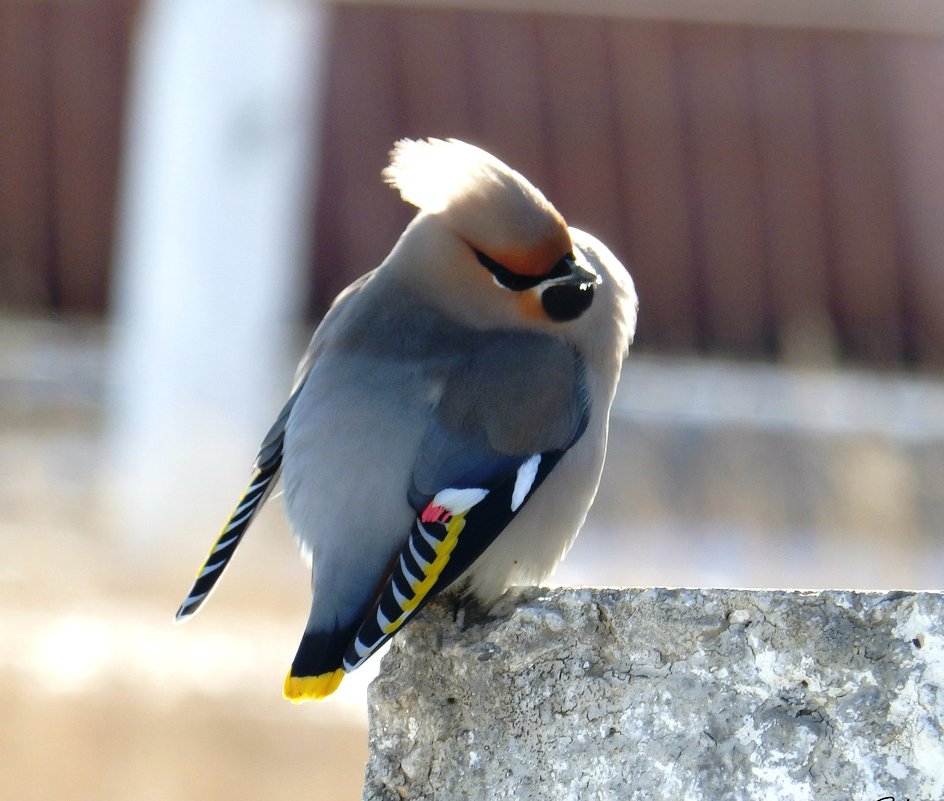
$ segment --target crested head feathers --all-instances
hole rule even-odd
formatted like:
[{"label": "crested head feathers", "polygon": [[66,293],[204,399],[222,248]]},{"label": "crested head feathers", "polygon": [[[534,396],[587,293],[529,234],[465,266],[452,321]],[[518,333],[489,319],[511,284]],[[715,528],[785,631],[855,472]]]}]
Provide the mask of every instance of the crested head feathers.
[{"label": "crested head feathers", "polygon": [[392,149],[390,165],[382,172],[386,182],[398,190],[403,200],[430,214],[442,215],[460,238],[510,269],[523,275],[537,275],[546,271],[573,247],[565,220],[539,190],[522,175],[482,149],[455,139],[428,139],[424,140],[399,140]]},{"label": "crested head feathers", "polygon": [[423,140],[400,139],[393,147],[389,166],[382,173],[386,182],[398,190],[403,200],[425,211],[432,213],[442,212],[452,205],[473,197],[485,198],[495,193],[514,193],[532,202],[549,205],[540,192],[521,175],[484,150],[456,139],[430,139]]}]

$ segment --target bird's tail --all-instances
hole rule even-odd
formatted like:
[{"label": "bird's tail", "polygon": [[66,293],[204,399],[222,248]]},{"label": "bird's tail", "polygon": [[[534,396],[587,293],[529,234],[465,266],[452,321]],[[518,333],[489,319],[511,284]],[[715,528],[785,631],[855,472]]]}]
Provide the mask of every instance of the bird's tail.
[{"label": "bird's tail", "polygon": [[344,664],[344,653],[360,621],[356,620],[350,625],[343,628],[337,624],[332,631],[316,630],[306,630],[302,638],[283,687],[283,696],[294,703],[325,699],[337,689],[347,671]]}]

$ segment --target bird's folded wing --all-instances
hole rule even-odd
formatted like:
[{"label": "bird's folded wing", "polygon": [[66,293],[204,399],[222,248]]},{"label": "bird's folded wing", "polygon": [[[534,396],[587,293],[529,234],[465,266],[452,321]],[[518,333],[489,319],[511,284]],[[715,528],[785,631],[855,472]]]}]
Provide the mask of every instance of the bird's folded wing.
[{"label": "bird's folded wing", "polygon": [[297,369],[291,395],[264,439],[251,473],[249,484],[210,550],[199,570],[191,588],[176,614],[176,621],[180,622],[192,616],[207,599],[227,566],[256,514],[265,502],[277,482],[281,469],[286,426],[297,399],[338,319],[349,302],[372,276],[368,273],[353,283],[338,296],[316,332]]},{"label": "bird's folded wing", "polygon": [[343,667],[346,672],[355,669],[381,646],[430,600],[465,572],[511,521],[564,454],[563,449],[520,458],[512,469],[506,469],[483,486],[444,489],[438,492],[415,519],[410,534],[374,604],[365,617],[344,656]]},{"label": "bird's folded wing", "polygon": [[283,408],[264,440],[252,470],[248,487],[240,498],[197,573],[195,580],[176,614],[175,621],[180,622],[192,616],[205,602],[229,563],[246,531],[276,484],[281,469],[286,421],[296,401],[303,379]]},{"label": "bird's folded wing", "polygon": [[410,619],[423,605],[462,575],[509,524],[565,454],[584,432],[591,412],[582,363],[572,350],[551,338],[512,334],[492,337],[448,377],[436,413],[418,450],[408,500],[418,513],[404,546],[345,654],[344,670],[356,668]]}]

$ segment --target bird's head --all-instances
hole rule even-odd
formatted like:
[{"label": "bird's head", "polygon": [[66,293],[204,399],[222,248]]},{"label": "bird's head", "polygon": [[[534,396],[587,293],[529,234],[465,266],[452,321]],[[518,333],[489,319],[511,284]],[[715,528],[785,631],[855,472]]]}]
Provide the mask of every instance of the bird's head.
[{"label": "bird's head", "polygon": [[581,242],[594,239],[569,227],[560,213],[525,177],[482,149],[457,140],[402,140],[395,145],[383,178],[420,211],[389,258],[389,264],[414,284],[417,291],[470,325],[478,327],[523,327],[549,330],[567,338],[588,327],[588,320],[601,315],[613,318],[628,291],[632,296],[632,321],[623,326],[629,328],[635,323],[635,298],[629,276],[608,250],[583,247]]},{"label": "bird's head", "polygon": [[[529,181],[484,150],[457,140],[428,140],[420,141],[404,140],[397,143],[383,177],[399,191],[403,199],[419,208],[418,227],[422,228],[422,238],[437,247],[427,258],[417,257],[412,265],[425,271],[424,279],[438,284],[438,276],[463,289],[474,289],[474,295],[493,307],[505,307],[528,318],[575,319],[590,305],[599,276],[575,263],[570,232],[562,216]],[[443,239],[451,240],[448,247],[443,249]]]}]

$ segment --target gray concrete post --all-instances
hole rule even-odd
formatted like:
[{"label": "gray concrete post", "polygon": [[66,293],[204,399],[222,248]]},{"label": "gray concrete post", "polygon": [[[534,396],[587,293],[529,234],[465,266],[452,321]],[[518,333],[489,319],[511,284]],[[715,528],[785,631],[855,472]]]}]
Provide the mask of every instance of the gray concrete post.
[{"label": "gray concrete post", "polygon": [[632,799],[771,799],[777,801],[938,801],[944,797],[944,595],[928,593],[809,592],[675,589],[533,589],[516,591],[483,620],[454,619],[448,603],[434,603],[396,639],[370,691],[370,754],[363,797],[365,801],[416,799],[561,800]]}]

